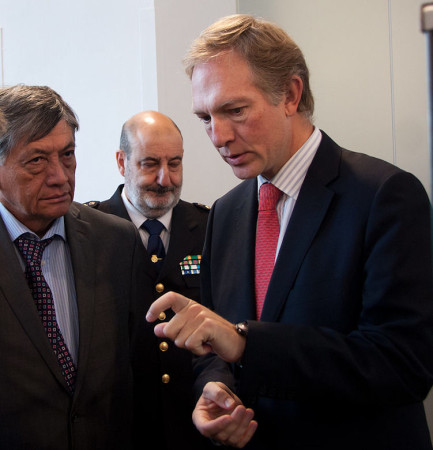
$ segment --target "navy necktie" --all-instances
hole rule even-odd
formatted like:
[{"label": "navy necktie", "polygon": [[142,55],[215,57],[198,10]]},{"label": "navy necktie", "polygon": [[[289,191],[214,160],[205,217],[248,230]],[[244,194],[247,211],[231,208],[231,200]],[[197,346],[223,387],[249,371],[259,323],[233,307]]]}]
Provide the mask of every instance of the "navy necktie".
[{"label": "navy necktie", "polygon": [[155,219],[149,220],[144,221],[142,226],[149,234],[147,249],[148,253],[151,257],[151,261],[155,264],[156,269],[159,271],[162,265],[165,255],[165,251],[163,243],[160,236],[161,231],[164,229],[164,225],[159,221]]},{"label": "navy necktie", "polygon": [[42,255],[46,246],[52,242],[54,236],[48,239],[40,241],[29,239],[21,236],[14,241],[23,256],[26,263],[25,275],[30,288],[40,317],[67,384],[72,393],[74,389],[76,373],[76,369],[57,322],[52,292],[42,273],[41,265]]}]

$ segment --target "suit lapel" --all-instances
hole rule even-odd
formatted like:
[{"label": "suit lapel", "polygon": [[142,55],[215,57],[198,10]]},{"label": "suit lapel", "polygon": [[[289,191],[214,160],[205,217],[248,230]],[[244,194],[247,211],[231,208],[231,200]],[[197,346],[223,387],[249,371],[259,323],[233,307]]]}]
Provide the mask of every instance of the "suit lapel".
[{"label": "suit lapel", "polygon": [[[257,193],[257,179],[250,179],[241,183],[234,193],[234,201],[230,199],[230,207],[224,205],[219,212],[218,200],[216,204],[215,223],[220,222],[231,229],[218,229],[218,235],[217,239],[225,248],[222,252],[221,266],[218,270],[221,274],[221,280],[225,280],[224,284],[216,288],[222,293],[217,296],[219,300],[218,311],[233,322],[250,318],[255,318],[254,260],[255,256],[255,240],[258,204]],[[233,308],[233,299],[236,299],[236,308]]]},{"label": "suit lapel", "polygon": [[78,365],[76,388],[76,395],[79,392],[86,369],[88,358],[94,319],[95,281],[96,276],[95,271],[96,265],[95,260],[95,256],[92,244],[92,230],[90,224],[80,218],[79,209],[72,203],[69,213],[65,217],[65,224],[68,243],[70,249],[75,282],[79,319],[79,338]]},{"label": "suit lapel", "polygon": [[276,263],[269,286],[262,313],[261,321],[277,321],[287,299],[303,260],[310,246],[319,230],[331,203],[334,193],[327,186],[338,174],[338,168],[342,150],[327,136],[322,132],[322,141],[308,171],[290,220]]},{"label": "suit lapel", "polygon": [[[254,272],[256,231],[258,208],[258,195],[257,178],[246,181],[245,186],[248,190],[236,209],[237,220],[235,220],[237,241],[246,241],[246,245],[241,246],[242,251],[237,256],[239,262],[248,260],[249,264],[239,264],[236,269],[239,273],[239,286],[246,295],[241,297],[246,299],[239,306],[239,318],[248,317],[255,318],[256,314],[255,301]],[[253,279],[253,284],[247,281]]]}]

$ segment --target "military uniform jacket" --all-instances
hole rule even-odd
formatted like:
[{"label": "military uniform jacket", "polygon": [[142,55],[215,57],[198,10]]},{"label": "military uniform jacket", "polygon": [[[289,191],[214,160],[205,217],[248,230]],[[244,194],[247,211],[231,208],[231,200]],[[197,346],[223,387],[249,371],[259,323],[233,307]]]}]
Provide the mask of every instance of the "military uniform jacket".
[{"label": "military uniform jacket", "polygon": [[[186,350],[177,348],[171,341],[159,339],[158,348],[161,367],[159,382],[160,389],[159,394],[162,402],[163,416],[160,423],[161,446],[165,445],[167,450],[172,450],[185,447],[191,450],[204,450],[209,443],[201,436],[192,423],[191,416],[195,403],[192,391],[193,378],[192,367],[192,354]],[[169,247],[161,271],[158,275],[147,253],[145,271],[152,279],[153,296],[155,300],[168,291],[174,291],[197,301],[200,301],[200,274],[182,274],[180,263],[188,256],[201,255],[205,236],[209,208],[199,204],[192,204],[181,200],[173,209]],[[100,202],[88,202],[87,204],[104,212],[116,215],[130,220],[121,196],[123,185],[120,185],[112,197],[108,200]],[[143,385],[142,397],[145,404],[147,391]],[[171,319],[171,311],[167,311],[167,320]]]}]

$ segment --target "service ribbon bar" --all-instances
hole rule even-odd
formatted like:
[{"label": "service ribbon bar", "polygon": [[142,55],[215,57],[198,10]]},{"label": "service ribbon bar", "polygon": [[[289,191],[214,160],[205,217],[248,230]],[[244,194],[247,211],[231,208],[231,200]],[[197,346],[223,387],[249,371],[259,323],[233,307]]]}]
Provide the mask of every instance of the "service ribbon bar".
[{"label": "service ribbon bar", "polygon": [[188,255],[179,263],[181,268],[182,275],[199,274],[200,274],[200,269],[201,255]]}]

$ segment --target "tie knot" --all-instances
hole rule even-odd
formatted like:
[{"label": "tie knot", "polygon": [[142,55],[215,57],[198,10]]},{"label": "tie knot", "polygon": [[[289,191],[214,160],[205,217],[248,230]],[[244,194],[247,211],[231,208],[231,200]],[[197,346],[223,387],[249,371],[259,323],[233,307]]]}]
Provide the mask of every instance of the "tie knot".
[{"label": "tie knot", "polygon": [[54,236],[44,240],[38,241],[38,240],[26,238],[22,235],[15,240],[16,245],[28,263],[29,262],[40,263],[41,261],[43,252],[47,245],[51,243],[54,238]]},{"label": "tie knot", "polygon": [[277,187],[270,183],[265,183],[260,187],[259,198],[259,211],[267,210],[271,210],[275,209],[277,203],[282,193]]},{"label": "tie knot", "polygon": [[159,221],[155,219],[150,220],[150,219],[144,222],[142,226],[151,236],[155,235],[159,236],[164,227],[164,225]]}]

